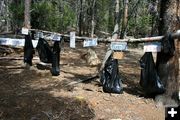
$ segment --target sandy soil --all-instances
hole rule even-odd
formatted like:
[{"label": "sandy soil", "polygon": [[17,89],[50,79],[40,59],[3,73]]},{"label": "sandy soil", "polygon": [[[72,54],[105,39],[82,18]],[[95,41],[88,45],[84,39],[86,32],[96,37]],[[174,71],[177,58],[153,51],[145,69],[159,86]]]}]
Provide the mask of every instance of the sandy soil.
[{"label": "sandy soil", "polygon": [[[61,52],[61,59],[60,64],[61,70],[60,75],[55,77],[51,75],[50,71],[47,69],[43,70],[37,69],[37,64],[40,60],[33,60],[33,66],[29,69],[23,69],[23,60],[0,60],[0,120],[114,120],[164,120],[164,107],[157,107],[153,99],[151,98],[144,97],[143,92],[139,86],[140,74],[140,69],[138,61],[143,54],[143,50],[139,49],[130,49],[123,60],[119,60],[119,68],[123,81],[123,94],[111,94],[102,92],[102,87],[99,82],[99,78],[83,83],[73,84],[69,84],[72,82],[86,79],[96,74],[97,68],[86,65],[86,61],[80,56],[87,51],[87,48],[82,48],[82,44],[79,44],[76,49],[70,49],[66,43]],[[106,46],[105,44],[101,44],[94,48],[101,60],[102,60],[105,54]],[[1,56],[12,57],[16,58],[23,57],[22,49],[13,49],[12,54],[1,54]],[[36,54],[34,58],[37,58]]]}]

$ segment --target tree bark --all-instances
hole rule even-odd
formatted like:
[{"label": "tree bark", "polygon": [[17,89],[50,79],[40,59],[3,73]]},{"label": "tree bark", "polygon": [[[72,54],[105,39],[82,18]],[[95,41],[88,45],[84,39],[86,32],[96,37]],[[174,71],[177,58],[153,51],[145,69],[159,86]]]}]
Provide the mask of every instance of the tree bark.
[{"label": "tree bark", "polygon": [[24,18],[24,27],[29,28],[31,28],[30,17],[30,10],[31,4],[31,0],[25,0],[25,5]]},{"label": "tree bark", "polygon": [[[120,0],[115,0],[115,13],[114,11],[115,15],[114,13],[115,19],[115,24],[113,33],[112,38],[113,39],[115,39],[115,42],[118,38],[119,32],[119,23],[120,19],[119,15],[120,5],[119,6]],[[109,46],[106,53],[106,54],[104,58],[101,66],[99,72],[100,70],[100,74],[101,73],[104,67],[106,62],[110,56],[111,56],[113,52],[110,48]]]},{"label": "tree bark", "polygon": [[[157,67],[159,76],[165,86],[166,90],[166,91],[161,97],[157,96],[156,97],[156,101],[158,98],[158,102],[165,105],[175,105],[176,103],[175,101],[177,100],[178,96],[179,81],[178,77],[179,73],[179,65],[178,61],[179,57],[179,42],[177,39],[175,42],[175,52],[173,56],[172,57],[162,52],[161,52],[157,54]],[[159,35],[163,35],[169,33],[177,31],[180,27],[179,22],[177,18],[179,17],[179,8],[178,8],[179,4],[179,0],[162,0],[160,4],[160,12],[159,31]],[[177,9],[175,9],[176,7]],[[160,97],[160,101],[159,99]]]},{"label": "tree bark", "polygon": [[124,13],[122,25],[121,33],[120,38],[123,39],[125,35],[127,23],[128,17],[128,6],[129,0],[125,0],[124,5]]},{"label": "tree bark", "polygon": [[115,19],[115,23],[114,30],[112,38],[115,39],[117,39],[119,34],[119,21],[120,19],[119,14],[120,4],[119,6],[120,1],[119,0],[115,0],[115,15],[114,13]]},{"label": "tree bark", "polygon": [[79,18],[78,22],[79,21],[78,23],[79,27],[78,25],[79,29],[79,36],[81,36],[82,26],[82,0],[80,0],[80,9],[79,14]]},{"label": "tree bark", "polygon": [[95,36],[94,35],[95,23],[95,9],[94,11],[95,8],[96,0],[93,0],[92,9],[92,14],[91,25],[92,23],[91,32],[91,37]]}]

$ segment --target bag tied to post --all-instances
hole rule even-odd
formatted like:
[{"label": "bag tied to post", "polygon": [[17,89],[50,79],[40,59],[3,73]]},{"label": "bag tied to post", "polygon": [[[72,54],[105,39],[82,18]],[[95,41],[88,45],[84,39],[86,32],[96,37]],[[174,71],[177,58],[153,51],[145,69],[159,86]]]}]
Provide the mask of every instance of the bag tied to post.
[{"label": "bag tied to post", "polygon": [[52,56],[53,52],[52,52],[51,48],[46,40],[42,38],[39,38],[39,40],[36,48],[37,50],[41,61],[45,63],[52,63]]},{"label": "bag tied to post", "polygon": [[60,43],[59,41],[55,41],[54,43],[52,57],[52,67],[51,72],[53,76],[58,76],[60,73],[59,60],[60,62],[60,50],[61,52]]},{"label": "bag tied to post", "polygon": [[102,83],[103,87],[103,91],[109,93],[115,93],[119,94],[123,92],[122,89],[123,91],[122,86],[121,77],[119,73],[118,66],[118,61],[117,59],[113,59],[111,55],[106,62],[105,65],[104,69],[102,71],[100,81]]},{"label": "bag tied to post", "polygon": [[31,67],[32,64],[32,61],[33,55],[35,52],[33,47],[32,40],[30,35],[25,35],[25,39],[24,52],[24,63],[28,63]]},{"label": "bag tied to post", "polygon": [[140,85],[143,89],[147,95],[155,95],[164,93],[165,91],[164,85],[162,83],[157,73],[155,65],[152,54],[151,52],[146,52],[141,58],[140,60],[141,72]]}]

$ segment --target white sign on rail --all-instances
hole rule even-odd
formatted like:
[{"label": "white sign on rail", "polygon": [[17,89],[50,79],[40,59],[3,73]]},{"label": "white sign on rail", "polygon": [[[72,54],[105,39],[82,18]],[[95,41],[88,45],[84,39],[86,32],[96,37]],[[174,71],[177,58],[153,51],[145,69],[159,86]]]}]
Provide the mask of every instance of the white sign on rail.
[{"label": "white sign on rail", "polygon": [[144,43],[144,52],[160,52],[161,50],[161,43],[159,42],[152,42],[150,43]]},{"label": "white sign on rail", "polygon": [[52,39],[54,40],[52,41],[60,41],[61,40],[61,36],[57,34],[54,34]]},{"label": "white sign on rail", "polygon": [[24,35],[28,35],[29,30],[26,28],[22,28],[21,33]]},{"label": "white sign on rail", "polygon": [[[17,39],[13,38],[15,39],[11,38],[0,38],[0,45],[7,45],[15,47],[23,47],[25,42],[25,39]],[[38,41],[39,40],[32,40],[33,47],[36,48]]]},{"label": "white sign on rail", "polygon": [[97,38],[94,38],[90,39],[84,40],[83,47],[98,46],[97,45]]},{"label": "white sign on rail", "polygon": [[75,48],[75,32],[70,32],[70,46],[71,48]]},{"label": "white sign on rail", "polygon": [[127,42],[111,42],[111,43],[110,47],[112,51],[113,50],[126,51],[127,49]]}]

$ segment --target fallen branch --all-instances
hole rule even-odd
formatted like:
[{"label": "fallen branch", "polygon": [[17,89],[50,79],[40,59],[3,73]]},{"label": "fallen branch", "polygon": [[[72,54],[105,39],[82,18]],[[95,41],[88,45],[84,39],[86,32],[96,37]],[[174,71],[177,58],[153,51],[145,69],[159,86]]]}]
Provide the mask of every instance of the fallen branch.
[{"label": "fallen branch", "polygon": [[66,86],[73,85],[86,82],[91,81],[99,77],[99,75],[95,75],[93,76],[83,80],[74,81],[67,84]]}]

